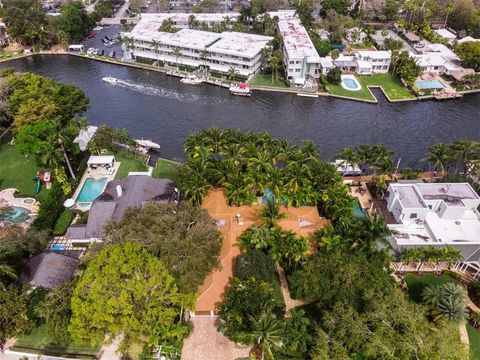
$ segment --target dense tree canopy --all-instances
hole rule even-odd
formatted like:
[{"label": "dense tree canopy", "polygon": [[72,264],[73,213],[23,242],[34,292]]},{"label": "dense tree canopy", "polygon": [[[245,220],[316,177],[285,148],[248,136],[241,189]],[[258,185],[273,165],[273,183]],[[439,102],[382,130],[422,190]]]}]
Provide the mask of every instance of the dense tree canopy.
[{"label": "dense tree canopy", "polygon": [[168,270],[174,277],[178,286],[181,291],[194,292],[214,267],[219,266],[218,257],[221,246],[221,240],[214,221],[210,218],[205,210],[183,203],[179,205],[150,204],[139,210],[134,208],[127,210],[122,220],[107,227],[106,236],[106,243],[120,243],[131,242],[142,245],[163,262]]},{"label": "dense tree canopy", "polygon": [[0,289],[0,340],[15,336],[21,333],[29,328],[29,325],[27,313],[28,307],[27,305],[28,301],[28,295],[27,290],[10,285],[6,290]]},{"label": "dense tree canopy", "polygon": [[455,50],[458,55],[467,65],[473,67],[476,71],[480,71],[480,42],[465,42],[457,46]]},{"label": "dense tree canopy", "polygon": [[123,338],[120,350],[125,350],[132,343],[141,342],[153,346],[163,343],[177,343],[188,333],[188,329],[178,320],[182,306],[193,306],[193,296],[179,293],[173,277],[168,272],[163,263],[138,245],[128,243],[123,245],[109,245],[91,260],[79,280],[72,297],[72,318],[68,328],[73,340],[81,343],[102,344],[106,336],[111,340],[122,332]]},{"label": "dense tree canopy", "polygon": [[70,42],[77,42],[84,38],[93,27],[95,23],[92,18],[90,18],[86,12],[82,2],[78,1],[74,1],[62,6],[60,15],[57,21],[57,26],[60,31],[67,35],[67,40]]}]

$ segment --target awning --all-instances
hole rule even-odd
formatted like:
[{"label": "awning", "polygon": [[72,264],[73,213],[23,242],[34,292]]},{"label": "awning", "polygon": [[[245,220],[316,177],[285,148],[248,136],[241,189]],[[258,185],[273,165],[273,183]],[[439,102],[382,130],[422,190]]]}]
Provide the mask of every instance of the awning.
[{"label": "awning", "polygon": [[111,156],[90,156],[89,160],[87,161],[87,165],[102,165],[111,164],[115,161],[115,157],[113,155]]}]

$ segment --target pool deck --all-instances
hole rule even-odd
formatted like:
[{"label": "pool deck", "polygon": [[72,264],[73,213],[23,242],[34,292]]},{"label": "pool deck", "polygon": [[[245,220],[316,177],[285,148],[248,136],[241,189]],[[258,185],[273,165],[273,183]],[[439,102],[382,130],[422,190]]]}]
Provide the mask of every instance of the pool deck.
[{"label": "pool deck", "polygon": [[89,211],[92,204],[84,206],[79,206],[76,200],[87,178],[92,178],[98,180],[102,178],[107,178],[104,188],[108,182],[114,179],[118,170],[121,165],[121,162],[114,162],[114,170],[111,174],[107,168],[99,167],[96,169],[87,168],[82,177],[73,195],[72,194],[72,199],[75,199],[75,204],[74,208],[83,211]]},{"label": "pool deck", "polygon": [[[23,227],[28,227],[31,222],[33,217],[38,213],[39,206],[39,202],[32,198],[17,198],[13,195],[19,191],[14,188],[8,188],[0,191],[0,207],[22,207],[28,209],[30,212],[31,219],[23,223],[17,224]],[[23,202],[27,199],[31,199],[35,200],[31,204]]]},{"label": "pool deck", "polygon": [[366,185],[366,183],[362,182],[360,186],[350,186],[349,188],[351,196],[357,198],[359,201],[361,208],[369,215],[367,216],[372,216],[372,210],[373,198]]}]

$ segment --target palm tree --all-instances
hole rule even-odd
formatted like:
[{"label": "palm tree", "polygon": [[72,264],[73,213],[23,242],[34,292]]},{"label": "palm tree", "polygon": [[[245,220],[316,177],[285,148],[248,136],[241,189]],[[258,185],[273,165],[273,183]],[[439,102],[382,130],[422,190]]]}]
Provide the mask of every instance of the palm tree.
[{"label": "palm tree", "polygon": [[449,297],[440,302],[436,313],[436,317],[443,318],[455,323],[459,323],[465,320],[468,315],[463,299],[453,297]]},{"label": "palm tree", "polygon": [[252,319],[252,329],[246,336],[250,341],[254,343],[256,348],[260,351],[260,356],[261,360],[268,359],[273,360],[274,358],[273,351],[282,347],[284,336],[284,327],[282,322],[276,319],[272,313],[268,313],[261,316],[260,319]]},{"label": "palm tree", "polygon": [[178,63],[178,58],[183,56],[183,54],[179,48],[174,48],[172,52],[175,57],[177,65]]},{"label": "palm tree", "polygon": [[357,154],[352,148],[348,147],[342,149],[336,156],[337,159],[341,159],[344,160],[344,169],[346,172],[346,168],[350,165],[351,167],[355,167],[357,160]]},{"label": "palm tree", "polygon": [[235,67],[231,66],[233,67],[230,67],[227,73],[227,79],[233,81],[234,81],[238,73]]},{"label": "palm tree", "polygon": [[204,64],[207,71],[207,77],[208,75],[208,67],[207,62],[210,58],[211,57],[211,53],[206,49],[204,49],[200,51],[200,59],[204,61]]},{"label": "palm tree", "polygon": [[330,56],[332,59],[334,61],[339,58],[340,54],[339,50],[338,49],[334,49],[330,52]]},{"label": "palm tree", "polygon": [[260,217],[264,226],[268,228],[275,228],[278,224],[278,220],[286,217],[286,214],[280,212],[279,203],[278,205],[278,200],[271,197],[267,201],[264,205],[261,211]]},{"label": "palm tree", "polygon": [[271,57],[269,61],[269,65],[271,69],[272,73],[272,84],[275,76],[275,80],[279,79],[278,78],[278,69],[282,60],[278,58],[279,57],[274,55],[274,56]]},{"label": "palm tree", "polygon": [[59,146],[55,149],[54,156],[58,156],[59,148],[63,154],[63,158],[71,176],[74,179],[76,179],[74,172],[69,159],[66,151],[64,145],[70,143],[71,139],[68,133],[69,129],[63,128],[59,129],[50,138],[50,143],[54,146]]},{"label": "palm tree", "polygon": [[444,293],[441,286],[433,285],[429,285],[431,286],[426,286],[422,292],[421,297],[422,302],[427,306],[432,309],[436,309],[439,305],[444,296]]},{"label": "palm tree", "polygon": [[4,291],[5,289],[5,285],[2,280],[2,278],[8,278],[13,280],[17,280],[18,276],[15,271],[12,267],[6,264],[0,264],[0,290]]},{"label": "palm tree", "polygon": [[439,143],[431,147],[428,147],[427,152],[427,157],[421,160],[431,163],[441,171],[442,178],[445,175],[450,156],[449,153],[449,147],[443,143]]},{"label": "palm tree", "polygon": [[472,321],[474,326],[477,327],[480,325],[480,311],[476,311],[478,312],[473,312],[470,316],[470,320]]},{"label": "palm tree", "polygon": [[451,150],[452,158],[456,159],[456,164],[455,173],[457,173],[459,165],[463,167],[464,174],[468,173],[469,165],[472,160],[477,160],[480,156],[480,143],[470,140],[459,140],[452,143],[448,146]]},{"label": "palm tree", "polygon": [[151,42],[151,45],[154,50],[154,51],[156,55],[156,60],[157,68],[159,65],[159,50],[161,43],[157,41],[154,38]]}]

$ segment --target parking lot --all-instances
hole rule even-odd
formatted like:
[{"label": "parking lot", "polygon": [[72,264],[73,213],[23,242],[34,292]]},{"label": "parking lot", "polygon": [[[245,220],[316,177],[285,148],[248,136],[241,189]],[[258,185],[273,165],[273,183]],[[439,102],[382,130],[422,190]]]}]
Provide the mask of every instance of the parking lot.
[{"label": "parking lot", "polygon": [[113,25],[108,27],[93,31],[97,34],[94,38],[87,39],[82,42],[86,50],[92,48],[101,50],[99,55],[102,55],[101,52],[103,49],[103,55],[108,56],[115,51],[115,57],[120,58],[123,56],[123,53],[120,45],[115,42],[111,45],[105,45],[102,41],[102,39],[106,41],[105,36],[111,39],[116,39],[122,30],[121,25]]}]

